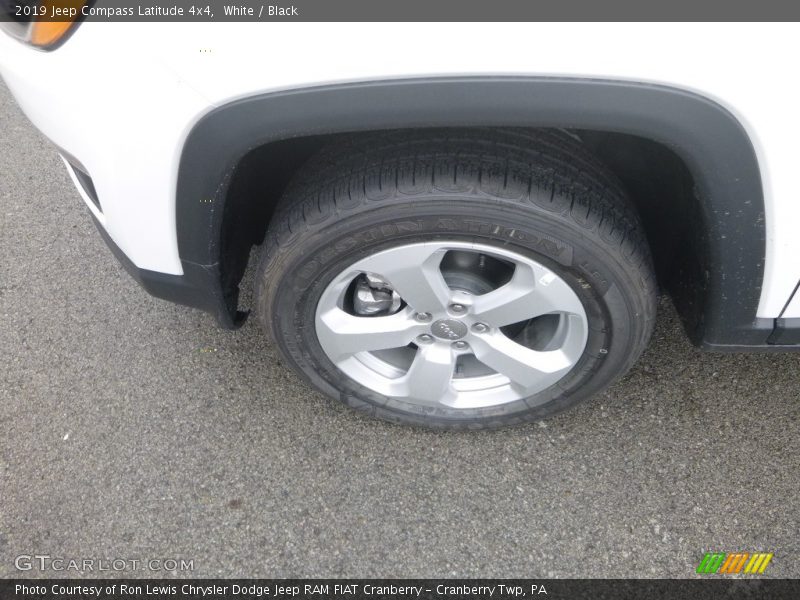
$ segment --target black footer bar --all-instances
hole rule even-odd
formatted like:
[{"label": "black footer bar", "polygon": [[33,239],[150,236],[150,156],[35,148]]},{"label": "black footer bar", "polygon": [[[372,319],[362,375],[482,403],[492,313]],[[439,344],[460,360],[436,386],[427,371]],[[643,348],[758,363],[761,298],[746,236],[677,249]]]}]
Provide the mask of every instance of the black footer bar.
[{"label": "black footer bar", "polygon": [[4,600],[167,600],[199,599],[208,600],[376,600],[380,599],[399,600],[505,600],[554,598],[603,600],[637,598],[652,600],[664,599],[699,598],[706,600],[741,598],[795,599],[800,597],[800,580],[726,578],[711,576],[706,579],[681,580],[547,579],[427,579],[408,580],[396,579],[158,579],[24,579],[0,581],[0,597]]}]

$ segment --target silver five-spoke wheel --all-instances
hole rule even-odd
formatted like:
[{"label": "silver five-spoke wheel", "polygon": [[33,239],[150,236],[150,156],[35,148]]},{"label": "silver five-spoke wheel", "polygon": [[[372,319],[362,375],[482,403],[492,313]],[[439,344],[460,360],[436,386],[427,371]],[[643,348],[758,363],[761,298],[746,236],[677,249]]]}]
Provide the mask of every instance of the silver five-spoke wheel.
[{"label": "silver five-spoke wheel", "polygon": [[576,365],[586,346],[588,327],[585,309],[573,289],[556,273],[539,263],[516,252],[494,246],[456,242],[427,242],[398,246],[366,257],[338,274],[322,293],[315,315],[316,334],[323,351],[341,372],[374,392],[418,405],[468,409],[494,406],[529,397],[555,384]]}]

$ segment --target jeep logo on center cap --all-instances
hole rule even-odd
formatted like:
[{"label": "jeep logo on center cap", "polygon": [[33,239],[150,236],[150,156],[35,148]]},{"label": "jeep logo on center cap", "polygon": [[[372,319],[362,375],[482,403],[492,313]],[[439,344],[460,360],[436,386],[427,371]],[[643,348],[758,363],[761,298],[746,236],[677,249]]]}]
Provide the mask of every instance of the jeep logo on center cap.
[{"label": "jeep logo on center cap", "polygon": [[438,320],[431,325],[431,331],[433,335],[439,338],[447,340],[457,340],[462,338],[467,334],[468,330],[467,326],[463,322],[453,319],[446,319],[442,320]]}]

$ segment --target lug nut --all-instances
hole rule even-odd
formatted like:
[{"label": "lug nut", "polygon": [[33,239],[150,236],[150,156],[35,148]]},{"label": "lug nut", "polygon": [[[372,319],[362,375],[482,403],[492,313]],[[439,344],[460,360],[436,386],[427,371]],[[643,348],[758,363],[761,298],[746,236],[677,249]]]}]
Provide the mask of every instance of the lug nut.
[{"label": "lug nut", "polygon": [[472,330],[476,333],[484,333],[488,331],[489,327],[486,325],[482,323],[477,323],[472,326]]},{"label": "lug nut", "polygon": [[426,322],[430,321],[431,317],[431,315],[432,314],[423,312],[424,313],[417,313],[415,317],[417,321],[422,322]]},{"label": "lug nut", "polygon": [[467,342],[461,341],[457,341],[452,343],[452,346],[454,349],[461,350],[468,348],[468,346]]},{"label": "lug nut", "polygon": [[451,312],[458,314],[464,313],[466,311],[466,307],[464,305],[460,304],[451,304],[450,307]]},{"label": "lug nut", "polygon": [[432,336],[428,334],[422,334],[417,337],[417,342],[423,344],[427,344],[433,342],[433,336]]}]

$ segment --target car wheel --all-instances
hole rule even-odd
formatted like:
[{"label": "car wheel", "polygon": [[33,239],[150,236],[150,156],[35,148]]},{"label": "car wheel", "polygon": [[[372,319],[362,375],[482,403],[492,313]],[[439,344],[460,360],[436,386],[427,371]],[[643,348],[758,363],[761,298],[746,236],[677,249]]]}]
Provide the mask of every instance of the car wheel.
[{"label": "car wheel", "polygon": [[257,314],[290,365],[318,390],[356,409],[387,420],[439,428],[495,427],[542,419],[604,389],[628,370],[647,344],[655,316],[655,282],[649,250],[637,215],[617,180],[571,136],[558,131],[478,129],[367,134],[340,139],[318,153],[295,176],[270,223],[257,276]]}]

